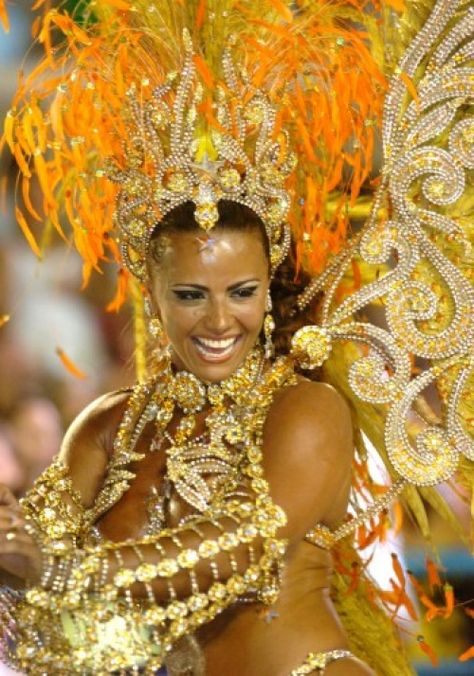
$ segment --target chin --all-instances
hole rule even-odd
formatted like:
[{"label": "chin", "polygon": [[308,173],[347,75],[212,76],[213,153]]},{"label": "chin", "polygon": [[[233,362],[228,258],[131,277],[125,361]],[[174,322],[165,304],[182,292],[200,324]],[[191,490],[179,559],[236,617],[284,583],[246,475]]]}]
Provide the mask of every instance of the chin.
[{"label": "chin", "polygon": [[188,370],[194,374],[198,379],[206,382],[213,383],[219,382],[228,378],[240,367],[245,358],[244,356],[241,360],[231,360],[227,363],[211,364],[208,363],[204,364],[197,364],[194,361],[192,365]]}]

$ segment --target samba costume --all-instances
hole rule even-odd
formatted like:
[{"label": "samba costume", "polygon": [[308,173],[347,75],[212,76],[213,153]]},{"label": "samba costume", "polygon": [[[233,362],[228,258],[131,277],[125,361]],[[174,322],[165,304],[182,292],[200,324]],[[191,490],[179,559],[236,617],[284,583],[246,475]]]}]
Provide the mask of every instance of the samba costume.
[{"label": "samba costume", "polygon": [[[384,167],[368,220],[361,232],[343,245],[349,215],[357,214],[359,189],[370,174],[370,158],[387,83],[367,47],[368,28],[374,53],[380,52],[380,24],[388,29],[395,19],[383,5],[376,21],[364,3],[269,2],[257,9],[252,2],[133,2],[102,0],[93,4],[81,23],[55,10],[46,13],[39,34],[47,58],[27,84],[42,80],[31,96],[23,88],[6,122],[5,136],[21,168],[26,207],[32,169],[42,186],[47,224],[64,234],[57,215],[63,203],[84,263],[85,280],[101,260],[111,255],[128,268],[121,272],[117,304],[128,284],[133,295],[139,328],[143,307],[138,280],[146,279],[146,258],[152,233],[173,208],[192,200],[199,225],[209,232],[217,222],[219,200],[240,202],[260,216],[266,228],[273,276],[288,254],[293,236],[299,264],[315,276],[294,308],[294,318],[317,299],[319,324],[300,327],[293,335],[291,352],[272,358],[271,349],[256,348],[228,380],[209,385],[163,361],[148,378],[144,336],[137,330],[139,384],[131,391],[102,487],[92,507],[85,509],[61,461],[52,464],[22,503],[45,558],[41,583],[23,593],[4,590],[2,611],[6,651],[11,662],[28,673],[154,673],[181,640],[245,597],[271,607],[278,595],[287,542],[278,536],[287,516],[272,500],[262,466],[262,430],[275,393],[296,381],[295,370],[309,371],[323,365],[330,380],[355,401],[361,427],[374,442],[394,480],[384,493],[367,476],[363,449],[359,449],[352,507],[356,514],[334,532],[317,523],[305,538],[316,546],[352,551],[351,534],[369,519],[373,529],[396,496],[404,500],[426,530],[420,494],[448,512],[430,486],[455,474],[472,489],[473,443],[467,425],[471,400],[474,289],[463,272],[467,223],[463,220],[473,166],[473,13],[462,1],[438,0],[394,72],[385,99],[383,129]],[[135,476],[130,466],[145,457],[138,447],[144,427],[153,422],[157,431],[149,452],[166,452],[166,481],[152,508],[146,537],[118,543],[105,540],[94,526],[129,488]],[[377,602],[388,602],[367,579],[350,597],[351,578],[342,560],[334,581],[338,605],[353,651],[388,676],[412,673],[395,648],[388,618],[371,645],[365,616],[383,618]],[[348,650],[310,655],[292,674],[321,673],[330,661],[351,656]],[[192,509],[180,525],[170,529],[166,513],[167,491],[177,493]],[[436,382],[444,407],[439,419],[421,400],[422,392]],[[62,56],[51,46],[50,27],[57,26],[67,38],[69,48]],[[415,4],[410,2],[398,30],[408,38],[416,17]],[[374,306],[385,307],[386,326],[369,322],[363,313]],[[56,91],[47,121],[38,101]],[[62,76],[44,80],[45,65],[64,69]],[[203,432],[197,435],[196,414],[209,408]],[[167,428],[177,409],[183,416],[174,433]],[[353,168],[350,184],[343,191],[345,162]],[[412,407],[420,424],[406,429]],[[274,324],[267,314],[265,332],[268,340]],[[124,552],[135,556],[134,566],[124,564]],[[146,590],[143,597],[133,595],[138,584]],[[108,571],[112,560],[119,565],[113,576]]]}]

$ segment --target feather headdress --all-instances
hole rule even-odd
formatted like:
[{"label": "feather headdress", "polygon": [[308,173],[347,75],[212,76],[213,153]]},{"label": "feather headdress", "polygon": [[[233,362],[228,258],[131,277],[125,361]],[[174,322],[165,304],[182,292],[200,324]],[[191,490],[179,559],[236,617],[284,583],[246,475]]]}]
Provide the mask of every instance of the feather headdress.
[{"label": "feather headdress", "polygon": [[[21,169],[25,205],[34,219],[40,217],[29,201],[30,178],[36,173],[44,195],[43,210],[47,225],[66,237],[68,229],[84,261],[84,281],[106,259],[120,260],[113,220],[119,188],[107,179],[107,159],[113,157],[116,164],[124,167],[133,139],[126,101],[132,87],[135,107],[144,107],[158,87],[165,87],[182,70],[185,58],[184,29],[189,32],[194,49],[193,64],[201,91],[197,105],[199,120],[196,141],[200,155],[213,157],[212,133],[221,128],[216,109],[219,96],[230,92],[224,75],[223,56],[230,48],[242,94],[248,101],[262,88],[278,109],[269,142],[278,141],[280,154],[288,144],[297,155],[297,169],[283,182],[292,195],[289,216],[301,263],[313,271],[321,271],[329,255],[339,250],[345,238],[349,212],[370,172],[375,133],[380,121],[385,79],[368,45],[375,18],[366,1],[320,3],[300,1],[296,3],[267,0],[257,6],[253,1],[217,0],[147,2],[118,0],[102,0],[85,5],[77,18],[66,9],[49,9],[35,24],[36,39],[44,46],[45,57],[21,84],[5,124],[5,137]],[[171,86],[164,99],[172,106],[177,94]],[[229,105],[235,110],[236,98]]]}]

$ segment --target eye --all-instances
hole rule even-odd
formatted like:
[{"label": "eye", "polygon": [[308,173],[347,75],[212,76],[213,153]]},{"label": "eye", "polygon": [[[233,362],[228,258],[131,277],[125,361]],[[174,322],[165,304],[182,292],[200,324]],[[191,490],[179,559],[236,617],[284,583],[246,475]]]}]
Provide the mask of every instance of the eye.
[{"label": "eye", "polygon": [[184,289],[180,290],[174,289],[173,292],[178,300],[185,301],[193,301],[202,299],[204,297],[204,293],[202,291],[193,289]]},{"label": "eye", "polygon": [[238,298],[242,299],[249,298],[255,295],[256,292],[258,287],[256,286],[253,286],[249,287],[242,287],[237,289],[232,292],[232,296]]}]

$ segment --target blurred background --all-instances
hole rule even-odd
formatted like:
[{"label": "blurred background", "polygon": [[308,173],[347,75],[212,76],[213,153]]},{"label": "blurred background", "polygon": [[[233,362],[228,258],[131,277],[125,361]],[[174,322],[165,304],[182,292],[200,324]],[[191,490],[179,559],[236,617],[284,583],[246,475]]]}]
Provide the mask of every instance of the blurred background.
[{"label": "blurred background", "polygon": [[[106,312],[105,308],[114,295],[117,271],[110,266],[101,274],[94,274],[87,289],[81,290],[81,262],[76,253],[62,242],[52,241],[44,259],[39,261],[28,246],[14,219],[17,166],[5,148],[0,161],[0,231],[0,480],[20,497],[58,451],[64,431],[77,414],[89,403],[104,392],[129,385],[134,380],[133,343],[130,313],[126,306],[119,312]],[[456,658],[474,642],[473,622],[463,611],[464,605],[474,606],[474,567],[472,557],[453,532],[445,525],[433,518],[432,526],[438,542],[442,543],[438,565],[441,571],[448,567],[450,580],[454,585],[458,607],[449,620],[438,618],[429,623],[421,619],[419,625],[403,615],[401,620],[417,673],[421,675],[455,676],[459,674],[474,674],[474,659],[462,663]],[[0,33],[0,124],[8,111],[20,69],[28,73],[40,56],[31,43],[31,0],[16,0],[9,3],[10,34]],[[398,535],[389,534],[385,552],[366,551],[368,557],[374,556],[372,571],[384,585],[390,585],[392,570],[390,555],[395,550],[406,566],[423,582],[426,576],[425,546],[407,523]],[[467,523],[467,509],[453,490],[445,490],[446,495],[458,516]],[[440,663],[436,668],[415,639],[421,632],[430,647],[436,650]],[[422,619],[427,608],[417,607],[417,611]],[[11,673],[0,664],[0,674]],[[29,225],[35,233],[35,223],[30,219]]]},{"label": "blurred background", "polygon": [[[15,221],[14,213],[17,173],[17,165],[6,148],[0,158],[1,191],[0,211],[0,482],[7,483],[20,496],[57,452],[65,429],[81,409],[100,394],[133,382],[133,353],[129,314],[126,308],[119,313],[104,311],[114,294],[117,271],[110,268],[102,274],[96,274],[86,290],[82,291],[81,261],[76,253],[62,242],[51,242],[44,260],[38,260],[29,247]],[[19,71],[28,72],[38,60],[39,54],[31,44],[31,2],[19,0],[8,5],[11,26],[9,34],[0,31],[0,117],[2,121],[10,106]],[[28,224],[35,233],[36,224],[31,218]]]}]

